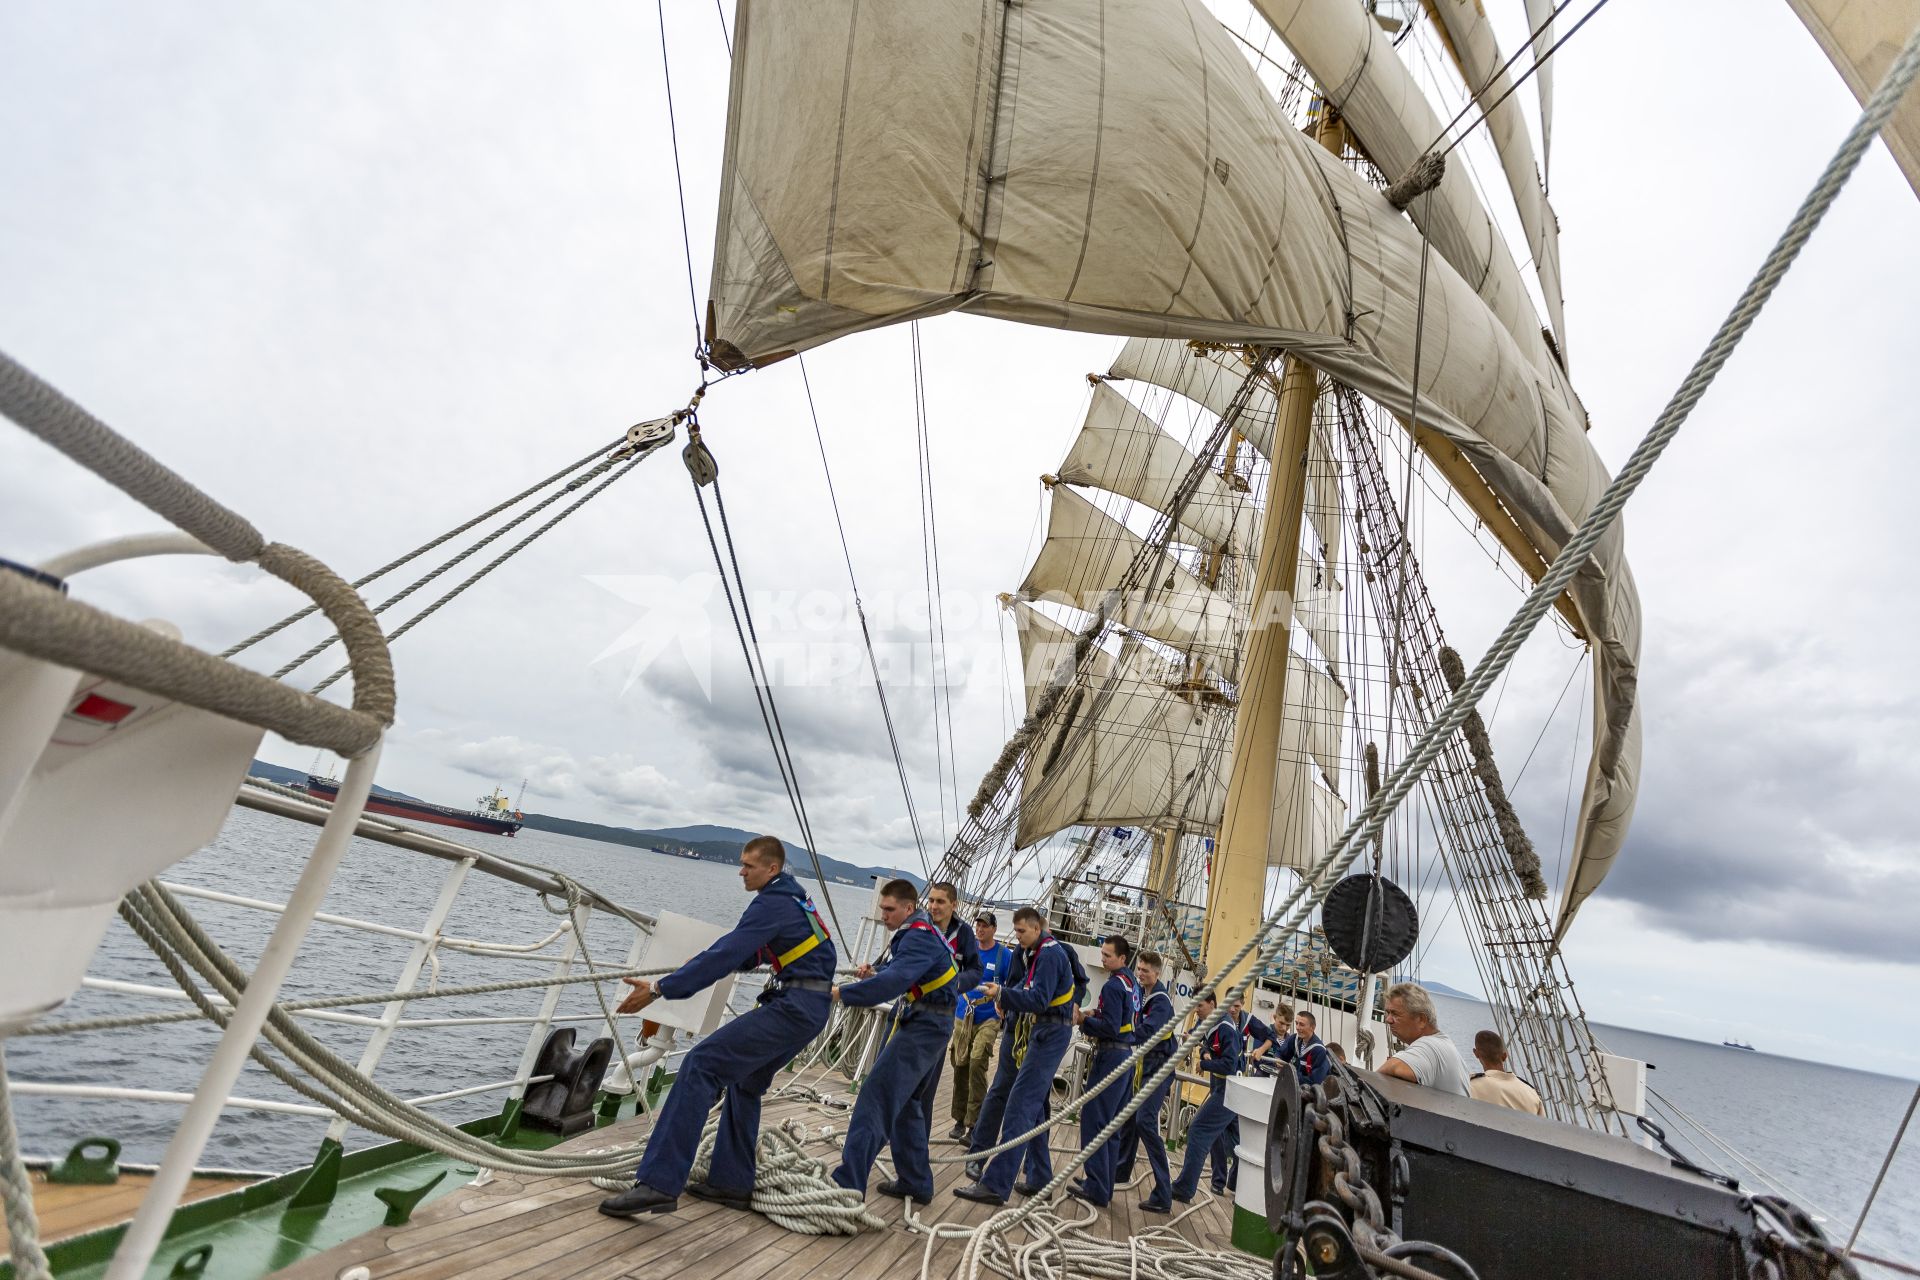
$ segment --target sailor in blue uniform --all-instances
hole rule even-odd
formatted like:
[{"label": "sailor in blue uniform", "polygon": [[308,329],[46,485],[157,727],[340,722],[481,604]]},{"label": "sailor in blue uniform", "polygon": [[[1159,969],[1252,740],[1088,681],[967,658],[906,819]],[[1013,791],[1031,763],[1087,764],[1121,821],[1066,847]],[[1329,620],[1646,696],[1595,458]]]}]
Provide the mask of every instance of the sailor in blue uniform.
[{"label": "sailor in blue uniform", "polygon": [[[1136,1028],[1141,1008],[1140,985],[1130,969],[1134,951],[1127,938],[1115,936],[1102,941],[1101,962],[1107,976],[1093,1010],[1075,1009],[1075,1021],[1093,1046],[1088,1067],[1087,1084],[1089,1088],[1112,1072],[1127,1058],[1136,1042]],[[1092,1152],[1086,1164],[1083,1184],[1070,1189],[1070,1194],[1102,1208],[1111,1201],[1120,1136],[1117,1132]],[[1118,1113],[1133,1091],[1130,1073],[1089,1098],[1082,1096],[1080,1119],[1080,1139],[1084,1149]]]},{"label": "sailor in blue uniform", "polygon": [[[742,1208],[751,1206],[762,1096],[776,1073],[822,1031],[828,1018],[837,951],[822,920],[798,882],[784,870],[785,850],[778,839],[765,835],[747,842],[740,855],[740,877],[754,898],[733,930],[659,982],[624,978],[632,988],[618,1012],[638,1012],[658,998],[686,999],[728,974],[768,963],[775,972],[756,1009],[720,1026],[689,1052],[652,1130],[632,1188],[601,1203],[600,1212],[614,1217],[673,1211],[683,1189],[698,1198]],[[689,1184],[687,1179],[708,1113],[724,1092],[719,1128],[707,1182]]]},{"label": "sailor in blue uniform", "polygon": [[[1233,1115],[1226,1105],[1226,1080],[1240,1070],[1243,1040],[1230,1018],[1221,1021],[1203,1042],[1200,1063],[1201,1070],[1212,1077],[1208,1096],[1197,1111],[1189,1129],[1182,1169],[1172,1188],[1172,1199],[1184,1203],[1190,1202],[1196,1190],[1202,1167],[1228,1127]],[[1209,996],[1194,1005],[1199,1020],[1204,1020],[1213,1013],[1217,1002]],[[1224,1189],[1224,1181],[1215,1181],[1216,1194]]]},{"label": "sailor in blue uniform", "polygon": [[[954,957],[958,975],[953,985],[956,1005],[960,995],[970,991],[980,983],[983,975],[981,955],[973,929],[956,915],[959,893],[953,882],[932,882],[926,891],[925,910],[929,922],[940,931]],[[945,1059],[944,1051],[931,1065],[915,1096],[927,1128],[923,1144],[931,1140],[931,1128],[938,1087]]]},{"label": "sailor in blue uniform", "polygon": [[[1136,1149],[1144,1145],[1154,1186],[1139,1208],[1148,1213],[1168,1213],[1171,1208],[1171,1179],[1166,1148],[1160,1131],[1159,1118],[1173,1081],[1171,1076],[1149,1093],[1129,1120],[1117,1152],[1114,1175],[1116,1183],[1130,1182]],[[1174,1036],[1155,1040],[1175,1017],[1172,996],[1161,981],[1163,958],[1153,951],[1138,952],[1134,969],[1142,994],[1142,1009],[1137,1024],[1137,1042],[1152,1045],[1140,1064],[1138,1078],[1142,1084],[1151,1078],[1173,1054]]]},{"label": "sailor in blue uniform", "polygon": [[1278,1062],[1294,1064],[1302,1090],[1323,1083],[1332,1068],[1332,1058],[1316,1031],[1317,1019],[1313,1013],[1303,1009],[1294,1018],[1294,1031],[1280,1043],[1273,1056]]},{"label": "sailor in blue uniform", "polygon": [[[1071,1041],[1071,1012],[1076,992],[1073,963],[1068,959],[1068,949],[1046,933],[1044,918],[1032,907],[1022,907],[1014,915],[1014,929],[1025,959],[1023,970],[1006,984],[986,983],[982,989],[1014,1022],[1004,1034],[999,1070],[975,1128],[973,1150],[979,1151],[1034,1128],[1045,1119],[1054,1075]],[[1024,1163],[1028,1180],[1019,1188],[1026,1194],[1036,1193],[1052,1173],[1044,1131],[1021,1146],[998,1154],[980,1171],[977,1181],[954,1192],[961,1199],[1003,1206]]]},{"label": "sailor in blue uniform", "polygon": [[830,1175],[836,1184],[864,1193],[873,1163],[882,1147],[890,1145],[899,1180],[879,1183],[882,1194],[929,1203],[935,1193],[927,1146],[927,1125],[917,1093],[929,1069],[936,1071],[951,1033],[953,1007],[960,981],[953,951],[943,934],[918,907],[918,892],[910,881],[895,879],[883,886],[878,903],[883,924],[895,930],[881,964],[867,978],[835,989],[835,998],[848,1007],[870,1007],[899,999],[887,1037],[872,1069],[860,1087],[843,1148],[842,1162]]}]

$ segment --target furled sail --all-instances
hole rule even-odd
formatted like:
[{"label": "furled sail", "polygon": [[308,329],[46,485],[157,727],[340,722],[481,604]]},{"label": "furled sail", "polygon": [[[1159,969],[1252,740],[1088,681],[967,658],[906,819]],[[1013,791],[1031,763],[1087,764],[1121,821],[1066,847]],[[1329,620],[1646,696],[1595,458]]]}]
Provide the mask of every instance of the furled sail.
[{"label": "furled sail", "polygon": [[[1541,123],[1541,179],[1543,190],[1550,189],[1553,88],[1554,61],[1550,57],[1537,66],[1534,75],[1537,87],[1539,116]],[[1528,29],[1533,38],[1533,49],[1542,54],[1554,47],[1556,40],[1554,0],[1525,0]]]},{"label": "furled sail", "polygon": [[[1584,411],[1559,370],[1539,370],[1451,265],[1433,260],[1420,305],[1420,235],[1381,195],[1294,128],[1199,0],[1055,0],[1043,10],[991,0],[919,0],[911,6],[824,0],[804,6],[745,0],[740,4],[712,288],[712,356],[726,367],[762,362],[868,328],[957,309],[1092,332],[1279,346],[1406,418],[1412,414],[1415,334],[1421,332],[1418,421],[1456,445],[1535,545],[1550,557],[1600,494],[1608,475],[1584,433]],[[1570,593],[1594,647],[1598,698],[1595,745],[1561,927],[1604,876],[1630,821],[1638,768],[1638,719],[1634,716],[1639,606],[1617,527],[1583,568]]]},{"label": "furled sail", "polygon": [[[1566,345],[1557,218],[1543,190],[1530,135],[1518,101],[1507,94],[1512,86],[1496,38],[1485,15],[1482,0],[1425,0],[1428,8],[1440,20],[1469,90],[1475,93],[1483,111],[1498,100],[1485,119],[1513,197],[1534,262],[1553,329],[1564,356]],[[1531,58],[1523,55],[1520,66],[1529,66],[1546,44],[1535,42]]]},{"label": "furled sail", "polygon": [[[1373,161],[1393,180],[1404,174],[1441,133],[1443,125],[1384,32],[1363,6],[1351,0],[1252,0],[1256,8],[1307,69]],[[1485,210],[1463,166],[1450,164],[1437,189],[1411,203],[1407,211],[1439,252],[1479,294],[1529,359],[1544,369],[1552,358],[1513,256]]]},{"label": "furled sail", "polygon": [[[1108,385],[1096,385],[1083,425],[1057,475],[1060,482],[1097,487],[1137,501],[1164,514],[1171,514],[1175,493],[1198,460],[1177,440]],[[1250,495],[1230,489],[1216,474],[1206,470],[1182,510],[1178,523],[1183,541],[1225,552],[1249,553],[1255,534],[1254,509]]]},{"label": "furled sail", "polygon": [[[1145,540],[1068,486],[1053,488],[1047,536],[1020,589],[1024,599],[1053,599],[1086,612],[1097,612],[1108,595],[1119,589],[1131,562],[1147,544]],[[1209,588],[1171,556],[1165,556],[1153,582],[1137,586],[1107,606],[1107,617],[1183,651],[1200,651],[1222,671],[1231,673],[1244,621],[1229,598]]]},{"label": "furled sail", "polygon": [[[1913,30],[1920,26],[1920,0],[1787,0],[1816,39],[1857,99],[1864,104],[1881,80]],[[1920,195],[1920,94],[1909,92],[1879,133],[1916,193]]]}]

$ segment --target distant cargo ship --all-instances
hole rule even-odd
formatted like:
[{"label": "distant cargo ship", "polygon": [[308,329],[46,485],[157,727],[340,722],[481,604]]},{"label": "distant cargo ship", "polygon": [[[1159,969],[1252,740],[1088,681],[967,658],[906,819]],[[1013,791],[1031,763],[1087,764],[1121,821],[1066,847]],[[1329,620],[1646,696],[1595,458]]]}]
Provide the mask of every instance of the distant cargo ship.
[{"label": "distant cargo ship", "polygon": [[[522,826],[520,811],[509,807],[505,793],[497,786],[490,795],[479,798],[474,809],[463,811],[448,807],[376,792],[368,800],[366,810],[370,812],[512,837]],[[331,804],[338,794],[339,785],[335,780],[308,774],[306,790],[315,797]]]},{"label": "distant cargo ship", "polygon": [[1724,1040],[1722,1046],[1751,1052],[1755,1052],[1753,1044],[1732,1040]]}]

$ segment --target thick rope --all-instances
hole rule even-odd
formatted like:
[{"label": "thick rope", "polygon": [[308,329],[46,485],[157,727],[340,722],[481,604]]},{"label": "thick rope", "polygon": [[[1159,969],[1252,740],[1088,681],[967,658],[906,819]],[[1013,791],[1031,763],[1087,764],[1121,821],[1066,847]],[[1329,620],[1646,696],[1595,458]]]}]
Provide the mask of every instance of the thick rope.
[{"label": "thick rope", "polygon": [[250,522],[221,504],[155,459],[8,355],[0,351],[0,413],[232,561],[251,561],[265,545],[265,539]]},{"label": "thick rope", "polygon": [[17,574],[0,574],[0,646],[46,661],[83,670],[275,732],[302,745],[324,748],[350,758],[364,754],[380,739],[385,723],[381,716],[328,703],[62,594]]},{"label": "thick rope", "polygon": [[51,1268],[39,1243],[37,1219],[33,1205],[31,1180],[20,1156],[17,1133],[13,1123],[5,1060],[5,1037],[0,1037],[0,1199],[4,1199],[4,1215],[9,1235],[9,1251],[15,1280],[51,1280]]},{"label": "thick rope", "polygon": [[[1258,959],[1220,1000],[1216,1010],[1180,1039],[1171,1057],[1097,1135],[1029,1203],[996,1215],[975,1230],[967,1255],[967,1280],[978,1277],[984,1238],[1006,1231],[1039,1210],[1135,1112],[1143,1099],[1172,1076],[1180,1057],[1218,1024],[1235,998],[1241,998],[1334,883],[1383,828],[1388,816],[1409,794],[1573,578],[1717,376],[1853,172],[1866,149],[1920,70],[1920,31],[1916,30],[1765,261],[1660,415],[1481,660],[1351,824],[1249,940],[1216,973],[1232,973],[1258,951]],[[1085,1088],[1092,1095],[1120,1079],[1148,1048],[1139,1045],[1109,1076]],[[992,1150],[1005,1151],[1047,1131],[1044,1124]],[[1200,994],[1218,990],[1211,981]]]}]

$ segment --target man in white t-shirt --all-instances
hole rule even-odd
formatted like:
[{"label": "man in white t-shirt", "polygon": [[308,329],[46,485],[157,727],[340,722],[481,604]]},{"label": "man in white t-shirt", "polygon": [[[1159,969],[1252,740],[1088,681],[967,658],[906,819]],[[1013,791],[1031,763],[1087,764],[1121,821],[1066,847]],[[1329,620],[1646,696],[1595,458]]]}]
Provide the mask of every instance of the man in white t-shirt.
[{"label": "man in white t-shirt", "polygon": [[1405,982],[1390,986],[1385,999],[1385,1020],[1388,1031],[1406,1045],[1383,1063],[1380,1073],[1465,1097],[1471,1096],[1466,1068],[1455,1046],[1440,1030],[1430,994],[1418,984]]}]

